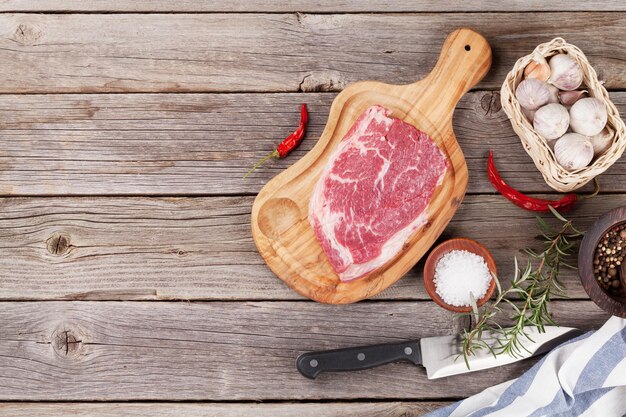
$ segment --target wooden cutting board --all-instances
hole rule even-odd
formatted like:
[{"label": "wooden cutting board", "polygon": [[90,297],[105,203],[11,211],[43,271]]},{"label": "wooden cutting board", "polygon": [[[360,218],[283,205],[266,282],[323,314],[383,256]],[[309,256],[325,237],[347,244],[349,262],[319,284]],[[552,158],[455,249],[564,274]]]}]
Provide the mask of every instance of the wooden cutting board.
[{"label": "wooden cutting board", "polygon": [[[430,74],[420,81],[406,85],[392,85],[374,81],[365,81],[354,83],[341,92],[333,102],[325,129],[315,147],[291,167],[274,178],[260,191],[253,205],[251,218],[253,238],[260,253],[272,271],[289,286],[302,295],[319,302],[337,304],[355,302],[375,295],[395,282],[414,266],[440,235],[462,202],[467,186],[468,174],[464,156],[456,140],[452,127],[452,115],[458,100],[488,72],[491,62],[491,48],[480,34],[468,29],[459,29],[449,35],[444,44],[438,62]],[[308,221],[308,206],[312,191],[326,163],[336,147],[355,121],[366,109],[375,104],[381,105],[392,111],[392,116],[399,118],[427,133],[448,156],[450,167],[428,206],[429,219],[426,225],[417,230],[394,259],[362,278],[349,282],[341,282],[322,250]]]}]

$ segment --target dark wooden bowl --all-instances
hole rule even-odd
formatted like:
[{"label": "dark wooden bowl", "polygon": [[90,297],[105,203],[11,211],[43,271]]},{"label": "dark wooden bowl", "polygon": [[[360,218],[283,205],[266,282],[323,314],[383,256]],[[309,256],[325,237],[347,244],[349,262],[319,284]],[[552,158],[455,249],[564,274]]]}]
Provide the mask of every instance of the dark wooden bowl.
[{"label": "dark wooden bowl", "polygon": [[[597,282],[593,272],[593,261],[596,248],[600,240],[606,232],[616,225],[621,223],[626,222],[626,205],[612,210],[601,216],[586,232],[580,247],[578,255],[578,266],[580,279],[583,287],[589,296],[599,307],[613,315],[621,317],[626,317],[626,299],[606,292]],[[622,282],[624,282],[624,273],[625,269],[622,265]]]},{"label": "dark wooden bowl", "polygon": [[[423,274],[424,278],[424,284],[427,292],[434,302],[440,306],[448,310],[459,313],[465,313],[473,311],[471,307],[461,307],[449,305],[437,294],[434,283],[435,267],[443,255],[453,250],[464,250],[478,255],[484,258],[491,273],[497,277],[497,269],[493,258],[489,251],[481,244],[473,240],[465,238],[454,238],[446,241],[440,244],[431,251],[426,261]],[[476,302],[479,307],[486,303],[492,295],[496,287],[496,283],[493,278],[485,295]]]}]

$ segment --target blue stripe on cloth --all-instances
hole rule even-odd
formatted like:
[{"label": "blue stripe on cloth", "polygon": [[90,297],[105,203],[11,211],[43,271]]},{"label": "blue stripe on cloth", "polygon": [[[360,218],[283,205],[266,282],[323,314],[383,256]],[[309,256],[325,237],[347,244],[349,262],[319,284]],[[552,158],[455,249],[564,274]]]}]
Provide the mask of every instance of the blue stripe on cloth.
[{"label": "blue stripe on cloth", "polygon": [[573,393],[576,395],[583,392],[602,387],[603,384],[607,377],[616,366],[620,362],[626,357],[626,327],[622,329],[605,342],[603,346],[595,352],[583,370],[578,379],[574,388]]},{"label": "blue stripe on cloth", "polygon": [[607,393],[614,389],[612,386],[607,388],[603,388],[595,389],[581,393],[575,395],[574,400],[572,407],[568,409],[562,411],[568,411],[565,415],[559,413],[558,416],[560,417],[563,415],[563,417],[568,416],[577,417],[589,408],[595,401],[599,399]]},{"label": "blue stripe on cloth", "polygon": [[[555,394],[555,396],[552,401],[548,404],[536,410],[531,414],[527,417],[541,417],[547,415],[555,410],[567,410],[574,402],[573,398],[568,395],[561,389]],[[594,332],[588,332],[576,338],[566,342],[559,346],[560,347],[566,346],[567,344],[572,343],[576,341],[584,339],[590,336]]]}]

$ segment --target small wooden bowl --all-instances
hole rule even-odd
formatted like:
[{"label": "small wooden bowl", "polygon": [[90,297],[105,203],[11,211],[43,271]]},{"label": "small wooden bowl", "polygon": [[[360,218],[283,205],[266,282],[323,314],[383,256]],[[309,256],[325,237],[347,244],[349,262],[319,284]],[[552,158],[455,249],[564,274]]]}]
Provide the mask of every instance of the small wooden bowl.
[{"label": "small wooden bowl", "polygon": [[[626,205],[612,210],[601,216],[586,232],[580,247],[578,255],[578,263],[579,275],[583,287],[593,302],[605,311],[613,315],[626,318],[626,297],[621,297],[609,293],[602,288],[597,282],[593,272],[593,263],[595,251],[599,242],[606,232],[616,225],[626,222]],[[622,267],[622,282],[624,282],[624,272],[625,268]]]},{"label": "small wooden bowl", "polygon": [[[424,278],[424,284],[427,292],[434,302],[440,306],[448,310],[459,313],[465,313],[473,311],[471,306],[465,307],[452,306],[448,304],[437,294],[434,282],[435,268],[442,256],[453,250],[464,250],[478,255],[484,258],[492,275],[497,276],[497,271],[494,259],[488,250],[481,244],[473,240],[465,238],[454,238],[446,241],[440,244],[431,251],[426,261],[423,274]],[[493,278],[485,295],[476,302],[479,307],[485,304],[491,298],[496,286],[496,282]]]}]

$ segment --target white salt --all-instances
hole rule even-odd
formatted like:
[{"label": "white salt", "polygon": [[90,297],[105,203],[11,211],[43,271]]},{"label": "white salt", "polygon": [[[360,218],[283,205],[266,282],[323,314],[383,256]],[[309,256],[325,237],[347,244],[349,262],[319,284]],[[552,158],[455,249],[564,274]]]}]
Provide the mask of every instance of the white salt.
[{"label": "white salt", "polygon": [[478,255],[465,250],[453,250],[443,255],[438,262],[435,268],[435,273],[434,282],[437,294],[448,304],[454,306],[470,306],[470,291],[477,301],[484,296],[488,289],[492,278],[487,264],[484,258]]}]

